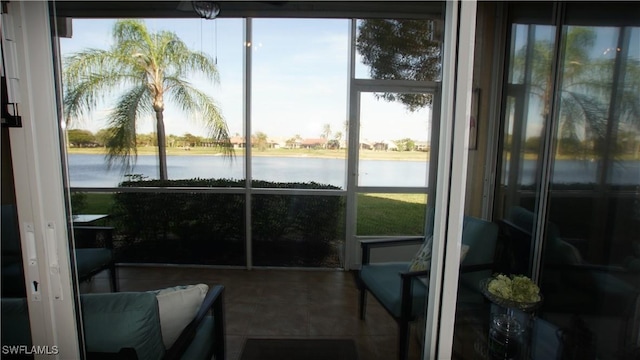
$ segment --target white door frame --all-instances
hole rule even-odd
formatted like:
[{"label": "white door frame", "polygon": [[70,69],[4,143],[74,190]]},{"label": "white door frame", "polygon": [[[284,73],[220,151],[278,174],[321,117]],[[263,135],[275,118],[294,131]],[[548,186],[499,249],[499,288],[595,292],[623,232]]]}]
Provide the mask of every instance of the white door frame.
[{"label": "white door frame", "polygon": [[476,0],[453,0],[446,3],[445,22],[445,36],[442,60],[442,100],[437,189],[434,224],[434,237],[425,334],[426,335],[423,359],[452,359],[454,327],[459,273],[459,267],[467,172],[469,125],[471,106],[476,14]]},{"label": "white door frame", "polygon": [[[23,262],[32,341],[34,345],[49,346],[51,351],[57,346],[58,353],[52,358],[63,359],[79,358],[79,347],[76,322],[75,295],[72,288],[64,188],[60,153],[59,118],[57,110],[48,3],[43,1],[9,2],[7,15],[11,18],[16,44],[16,56],[19,68],[21,128],[9,129],[19,224],[23,253]],[[51,355],[36,355],[36,359],[52,359]],[[36,292],[32,281],[38,281],[39,285]]]},{"label": "white door frame", "polygon": [[361,257],[359,241],[368,237],[358,236],[356,232],[357,216],[357,195],[362,192],[407,193],[413,193],[434,194],[433,190],[426,187],[402,187],[380,186],[372,187],[358,185],[360,141],[360,112],[361,108],[360,95],[364,93],[389,93],[432,94],[434,106],[432,112],[432,123],[438,119],[435,111],[439,108],[435,104],[439,102],[439,83],[422,81],[394,80],[351,79],[350,87],[348,144],[347,185],[346,240],[346,269],[359,269],[361,265],[360,261]]}]

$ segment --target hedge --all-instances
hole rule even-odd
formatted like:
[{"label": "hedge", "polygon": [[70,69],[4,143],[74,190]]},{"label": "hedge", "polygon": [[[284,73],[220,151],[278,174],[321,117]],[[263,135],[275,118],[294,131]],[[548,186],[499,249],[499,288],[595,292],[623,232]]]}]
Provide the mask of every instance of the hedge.
[{"label": "hedge", "polygon": [[[130,261],[214,263],[241,265],[244,259],[245,231],[245,195],[197,192],[119,192],[114,195],[114,218],[130,249],[139,248],[135,255],[126,256]],[[335,251],[333,244],[338,240],[343,241],[343,223],[344,199],[340,196],[312,195],[255,194],[251,198],[252,234],[253,248],[262,250],[256,256],[256,265],[279,265],[304,266],[305,259],[319,266],[325,258],[332,256]],[[150,180],[138,179],[122,182],[120,187],[169,187],[173,188],[188,187],[213,188],[228,187],[244,187],[245,180],[213,179],[196,179],[185,180]],[[255,188],[307,189],[341,189],[334,186],[315,183],[280,183],[255,180],[252,184]],[[278,249],[283,243],[293,244],[290,251],[303,252],[295,255],[294,263],[269,263],[274,254],[265,254],[265,249]],[[173,248],[174,256],[187,257],[183,260],[174,260],[158,257],[150,246]],[[202,252],[217,253],[236,253],[236,259],[204,259]],[[273,246],[277,242],[280,246]]]}]

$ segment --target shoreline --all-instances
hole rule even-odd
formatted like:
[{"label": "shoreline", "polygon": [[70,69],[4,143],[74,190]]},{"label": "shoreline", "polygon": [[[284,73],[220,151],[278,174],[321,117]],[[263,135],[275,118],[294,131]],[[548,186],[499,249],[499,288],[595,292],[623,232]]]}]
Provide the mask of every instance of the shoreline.
[{"label": "shoreline", "polygon": [[[263,151],[252,149],[251,155],[255,157],[286,157],[309,158],[342,159],[346,160],[347,156],[347,150],[331,150],[321,149],[317,150],[301,149],[268,149]],[[370,160],[421,161],[428,161],[430,153],[414,151],[408,152],[361,150],[360,155],[361,159]],[[189,150],[181,148],[167,148],[167,156],[209,156],[222,157],[226,155],[211,148],[190,148]],[[100,155],[107,155],[103,148],[67,148],[67,154]],[[156,147],[143,147],[138,149],[138,155],[157,155]],[[245,153],[244,149],[235,149],[234,157],[243,157]]]},{"label": "shoreline", "polygon": [[[252,157],[285,157],[308,158],[341,159],[346,160],[347,152],[345,149],[337,150],[332,150],[320,149],[316,150],[306,149],[270,149],[262,150],[252,149]],[[360,150],[360,160],[403,161],[429,161],[430,152],[412,151],[401,152],[393,151]],[[226,156],[213,148],[197,147],[189,149],[177,148],[167,148],[167,156],[210,156],[221,157]],[[71,148],[67,147],[67,154],[101,155],[107,155],[103,148]],[[138,155],[157,155],[156,147],[140,147],[138,150]],[[565,155],[556,155],[556,160],[592,160],[582,157],[571,156]],[[625,161],[640,161],[640,159],[630,155],[625,155],[616,160]],[[244,149],[234,149],[235,152],[234,157],[244,157],[245,152]],[[528,153],[524,155],[524,160],[534,160],[537,158],[536,154],[530,154]]]}]

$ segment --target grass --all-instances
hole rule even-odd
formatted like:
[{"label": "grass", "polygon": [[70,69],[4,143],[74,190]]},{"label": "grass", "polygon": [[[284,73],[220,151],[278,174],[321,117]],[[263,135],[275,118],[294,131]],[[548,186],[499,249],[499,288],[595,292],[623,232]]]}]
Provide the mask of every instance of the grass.
[{"label": "grass", "polygon": [[[80,213],[87,214],[109,214],[113,205],[113,194],[97,193],[84,193],[84,205],[82,209],[74,210]],[[73,199],[72,201],[72,208],[73,206]]]},{"label": "grass", "polygon": [[[426,201],[426,195],[420,194],[359,194],[357,200],[358,207],[357,234],[365,236],[370,235],[422,235],[424,230],[424,221]],[[85,193],[85,206],[80,212],[87,214],[109,214],[113,203],[113,194],[95,193]]]},{"label": "grass", "polygon": [[359,194],[357,200],[357,235],[365,236],[370,235],[422,235],[424,232],[424,221],[426,209],[426,195],[422,194]]}]

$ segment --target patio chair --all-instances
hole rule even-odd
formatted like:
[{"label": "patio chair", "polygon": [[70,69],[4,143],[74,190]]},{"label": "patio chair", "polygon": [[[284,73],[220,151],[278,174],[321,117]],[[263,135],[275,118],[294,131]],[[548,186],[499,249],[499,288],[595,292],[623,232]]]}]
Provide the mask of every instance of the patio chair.
[{"label": "patio chair", "polygon": [[[370,252],[372,248],[396,246],[420,243],[424,238],[410,238],[408,239],[385,239],[365,240],[361,241],[362,253],[362,267],[359,273],[357,282],[360,290],[359,304],[360,318],[364,321],[366,313],[366,292],[370,292],[374,297],[395,320],[398,325],[398,359],[404,360],[408,358],[410,322],[416,319],[424,314],[428,289],[428,279],[430,270],[409,272],[409,261],[405,262],[370,263]],[[459,298],[463,301],[483,301],[479,286],[480,280],[491,275],[493,266],[498,229],[496,224],[475,218],[466,216],[463,223],[462,243],[469,246],[469,250],[461,265],[461,270]]]},{"label": "patio chair", "polygon": [[74,226],[75,252],[76,266],[79,282],[87,281],[104,270],[109,270],[110,284],[112,292],[118,292],[117,274],[113,254],[113,238],[114,228],[107,226]]},{"label": "patio chair", "polygon": [[[638,275],[621,266],[595,264],[591,264],[584,260],[579,250],[561,237],[558,227],[553,222],[548,222],[546,242],[543,249],[543,268],[540,286],[545,300],[540,311],[543,315],[547,313],[556,313],[583,316],[605,316],[619,319],[620,325],[618,330],[621,346],[627,346],[637,341],[640,316],[638,309],[640,302],[640,289],[634,285],[633,279]],[[532,242],[532,230],[534,223],[534,213],[521,207],[512,207],[506,218],[500,221],[513,242],[519,242],[513,249],[522,249],[514,256],[524,258]]]},{"label": "patio chair", "polygon": [[[223,298],[225,286],[217,285],[209,289],[197,303],[184,304],[184,299],[190,296],[175,290],[176,295],[168,304],[175,309],[168,312],[165,298],[165,314],[172,315],[176,312],[185,315],[184,307],[192,311],[179,322],[175,320],[175,316],[171,316],[163,322],[158,293],[153,291],[87,294],[80,295],[81,313],[83,320],[85,345],[88,360],[160,360],[179,359],[200,360],[225,360],[225,346],[224,337],[225,327]],[[32,345],[26,298],[2,298],[2,334],[2,345]],[[172,325],[172,340],[168,345],[165,341],[166,324]],[[30,358],[30,356],[8,355],[8,359]]]},{"label": "patio chair", "polygon": [[[112,250],[114,227],[84,226],[73,226],[74,235],[76,245],[75,254],[76,268],[80,282],[88,281],[94,276],[104,270],[109,270],[111,291],[118,292],[116,270]],[[2,297],[26,297],[26,292],[24,282],[24,274],[22,266],[22,256],[16,208],[14,204],[2,205]]]}]

